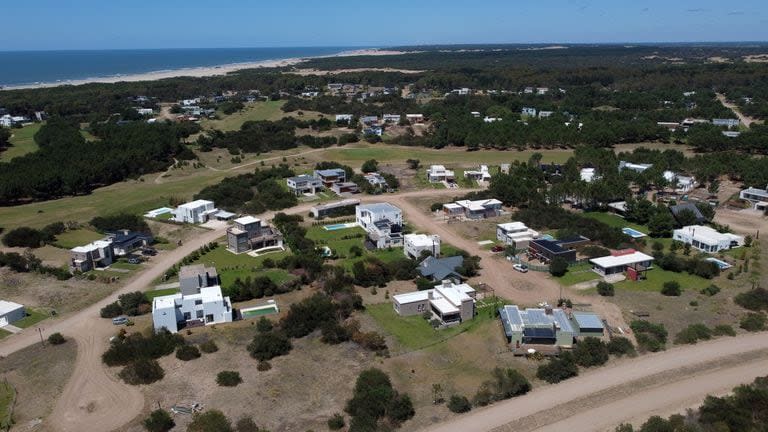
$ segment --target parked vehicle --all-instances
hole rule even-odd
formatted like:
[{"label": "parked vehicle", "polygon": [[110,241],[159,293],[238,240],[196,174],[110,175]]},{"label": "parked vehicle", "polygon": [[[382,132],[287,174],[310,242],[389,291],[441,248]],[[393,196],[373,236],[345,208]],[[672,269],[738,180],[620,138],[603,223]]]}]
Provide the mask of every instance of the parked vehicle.
[{"label": "parked vehicle", "polygon": [[123,325],[128,324],[129,320],[126,316],[119,316],[112,319],[113,326],[114,325]]},{"label": "parked vehicle", "polygon": [[519,272],[524,273],[528,272],[528,268],[527,265],[523,264],[514,264],[513,267],[513,269]]},{"label": "parked vehicle", "polygon": [[496,253],[504,251],[504,246],[498,245],[494,246],[491,249],[492,252]]},{"label": "parked vehicle", "polygon": [[139,264],[143,261],[138,257],[134,256],[130,256],[127,261],[131,264]]}]

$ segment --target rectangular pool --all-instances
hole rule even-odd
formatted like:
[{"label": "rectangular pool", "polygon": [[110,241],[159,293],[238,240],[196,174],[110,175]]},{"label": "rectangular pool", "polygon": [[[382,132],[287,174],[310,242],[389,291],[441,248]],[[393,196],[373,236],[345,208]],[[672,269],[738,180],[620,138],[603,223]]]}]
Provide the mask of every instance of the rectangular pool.
[{"label": "rectangular pool", "polygon": [[705,260],[715,263],[722,270],[724,270],[732,267],[733,266],[726,262],[713,257],[710,257]]},{"label": "rectangular pool", "polygon": [[633,238],[639,238],[644,237],[647,235],[643,233],[636,230],[632,228],[626,227],[625,227],[621,229],[623,233]]},{"label": "rectangular pool", "polygon": [[357,224],[355,223],[339,223],[341,224],[337,224],[327,225],[323,227],[325,230],[330,231],[340,230],[350,228],[357,226]]}]

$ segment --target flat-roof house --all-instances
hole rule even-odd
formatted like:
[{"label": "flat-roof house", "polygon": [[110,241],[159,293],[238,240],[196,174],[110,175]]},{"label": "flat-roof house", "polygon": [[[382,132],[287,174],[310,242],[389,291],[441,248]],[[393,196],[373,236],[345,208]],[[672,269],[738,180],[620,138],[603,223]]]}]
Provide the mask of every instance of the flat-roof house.
[{"label": "flat-roof house", "polygon": [[636,163],[621,161],[620,160],[618,169],[621,171],[625,169],[631,170],[640,173],[652,167],[654,165],[650,164]]},{"label": "flat-roof house", "polygon": [[491,176],[488,165],[480,165],[479,170],[466,170],[464,173],[464,177],[473,180],[477,181],[488,182],[491,180]]},{"label": "flat-roof house", "polygon": [[549,92],[549,88],[545,87],[537,87],[536,90],[537,95],[544,95],[548,93]]},{"label": "flat-roof house", "polygon": [[436,281],[441,281],[450,278],[457,280],[461,280],[462,276],[457,272],[457,268],[463,266],[463,257],[459,255],[449,257],[439,258],[432,256],[427,257],[419,263],[417,270],[422,277]]},{"label": "flat-roof house", "polygon": [[114,254],[118,256],[125,256],[140,248],[149,246],[154,240],[152,235],[148,233],[138,232],[127,230],[121,230],[107,235],[107,240],[111,241]]},{"label": "flat-roof house", "polygon": [[469,113],[475,118],[479,118],[481,115],[481,113],[477,111],[473,111]]},{"label": "flat-roof house", "polygon": [[288,187],[294,194],[298,196],[307,194],[311,195],[315,195],[317,191],[321,190],[323,186],[321,179],[307,174],[303,174],[296,176],[287,178],[286,183]]},{"label": "flat-roof house", "polygon": [[542,119],[543,118],[547,118],[553,115],[554,113],[554,111],[539,111],[538,116],[538,118]]},{"label": "flat-roof house", "polygon": [[316,170],[314,172],[314,176],[319,179],[322,183],[324,187],[329,188],[335,183],[346,182],[346,173],[344,169],[338,168],[332,168],[328,169]]},{"label": "flat-roof house", "polygon": [[680,213],[690,211],[693,215],[697,224],[705,223],[706,219],[699,209],[695,204],[689,202],[675,205],[668,207],[672,215],[679,224],[680,220]]},{"label": "flat-roof house", "polygon": [[406,114],[406,118],[411,124],[422,123],[424,122],[424,115],[422,114]]},{"label": "flat-roof house", "polygon": [[740,122],[739,119],[721,119],[715,118],[717,119],[712,119],[712,124],[716,126],[722,126],[730,128],[734,128],[739,126]]},{"label": "flat-roof house", "polygon": [[223,296],[219,285],[200,288],[199,292],[194,294],[177,293],[172,295],[154,297],[152,305],[152,311],[153,323],[155,331],[165,328],[172,333],[177,333],[181,328],[230,322],[233,320],[233,311],[230,298]]},{"label": "flat-roof house", "polygon": [[337,114],[335,117],[335,121],[338,122],[345,122],[349,123],[353,118],[353,114]]},{"label": "flat-roof house", "polygon": [[384,123],[388,123],[395,124],[399,123],[401,119],[401,115],[399,114],[383,114],[382,117],[382,122]]},{"label": "flat-roof house", "polygon": [[521,115],[524,116],[532,117],[536,117],[537,113],[537,112],[536,108],[530,107],[523,107],[521,110]]},{"label": "flat-roof house", "polygon": [[25,309],[23,305],[17,303],[4,300],[0,300],[0,328],[13,323],[27,316]]},{"label": "flat-roof house", "polygon": [[601,338],[605,336],[605,327],[600,317],[594,313],[586,312],[577,312],[575,311],[571,313],[571,322],[575,332],[575,337],[579,338],[592,337]]},{"label": "flat-roof house", "polygon": [[356,208],[356,223],[366,231],[366,246],[379,249],[403,245],[402,227],[403,223],[402,212],[399,208],[389,203],[377,203],[373,204],[358,205]]},{"label": "flat-roof house", "polygon": [[741,132],[737,131],[721,131],[722,135],[727,137],[730,138],[736,138],[740,136],[741,134]]},{"label": "flat-roof house", "polygon": [[198,224],[207,222],[211,216],[218,212],[218,209],[216,209],[213,201],[200,199],[178,206],[173,213],[174,215],[173,220],[178,222]]},{"label": "flat-roof house", "polygon": [[227,229],[227,247],[231,252],[239,253],[273,247],[283,248],[283,237],[279,230],[275,228],[265,224],[259,219],[252,216],[245,216],[234,220],[234,224]]},{"label": "flat-roof house", "polygon": [[752,204],[753,209],[758,210],[765,211],[768,207],[768,185],[766,189],[762,189],[751,187],[740,191],[740,199],[748,201]]},{"label": "flat-roof house", "polygon": [[323,204],[315,205],[310,209],[310,213],[314,218],[319,219],[338,215],[349,214],[347,211],[354,214],[354,207],[360,204],[360,200],[356,199],[347,199],[339,201]]},{"label": "flat-roof house", "polygon": [[379,120],[378,116],[363,116],[360,118],[361,124],[369,126],[378,124]]},{"label": "flat-roof house", "polygon": [[71,249],[70,265],[69,266],[71,270],[76,271],[86,272],[96,268],[102,268],[107,267],[114,262],[114,252],[111,240],[98,240],[83,246],[79,246]]},{"label": "flat-roof house", "polygon": [[576,261],[576,251],[567,247],[568,246],[557,240],[539,239],[529,241],[528,254],[532,259],[538,259],[544,262],[549,262],[558,256],[568,262],[572,262]]},{"label": "flat-roof house", "polygon": [[180,290],[182,294],[187,295],[195,294],[199,293],[201,288],[219,285],[219,280],[216,268],[214,267],[207,267],[202,264],[182,266],[179,271],[179,278]]},{"label": "flat-roof house", "polygon": [[694,177],[688,176],[682,176],[669,170],[665,170],[662,175],[669,184],[674,186],[678,192],[684,193],[688,192],[693,189],[695,185],[695,181]]},{"label": "flat-roof house", "polygon": [[[464,217],[468,219],[480,219],[498,216],[502,213],[502,202],[496,199],[485,199],[483,200],[460,200],[453,203],[461,208]],[[444,204],[444,211],[454,209],[454,207],[447,207]]]},{"label": "flat-roof house", "polygon": [[392,296],[394,310],[401,316],[420,315],[428,311],[444,325],[457,324],[475,317],[475,303],[476,291],[466,283],[457,284],[449,280],[445,280],[431,289]]},{"label": "flat-roof house", "polygon": [[421,257],[422,252],[427,251],[431,253],[433,257],[439,257],[440,253],[440,245],[441,243],[439,235],[411,234],[407,234],[403,236],[404,254],[407,258],[417,259]]},{"label": "flat-roof house", "polygon": [[454,171],[446,169],[446,167],[442,165],[431,165],[427,171],[427,180],[432,183],[443,182],[454,182],[455,178]]},{"label": "flat-roof house", "polygon": [[583,181],[587,183],[591,183],[591,182],[596,179],[600,177],[598,175],[597,177],[596,169],[594,168],[582,168],[580,171],[580,177],[581,181]]},{"label": "flat-roof house", "polygon": [[729,233],[720,233],[714,229],[706,226],[698,225],[690,225],[673,231],[673,239],[690,245],[695,248],[704,252],[713,253],[729,249],[744,245],[744,237]]},{"label": "flat-roof house", "polygon": [[603,276],[609,276],[615,274],[627,273],[627,278],[631,280],[637,280],[643,277],[645,271],[650,269],[654,259],[653,257],[633,249],[618,251],[614,251],[608,256],[590,259],[593,271]]},{"label": "flat-roof house", "polygon": [[498,224],[496,232],[497,239],[505,244],[513,247],[517,250],[522,249],[527,249],[531,241],[539,237],[539,233],[536,231],[527,227],[523,222],[510,222],[508,223]]},{"label": "flat-roof house", "polygon": [[340,196],[347,194],[359,193],[359,187],[356,183],[352,182],[336,182],[331,185],[330,189],[335,193]]},{"label": "flat-roof house", "polygon": [[383,134],[383,129],[380,127],[368,127],[363,130],[363,135],[368,136],[377,136],[381,137]]},{"label": "flat-roof house", "polygon": [[522,310],[516,305],[505,305],[499,309],[499,316],[508,342],[516,353],[524,353],[526,346],[541,345],[549,345],[566,348],[572,347],[576,333],[568,316],[562,309],[544,308],[529,308]]},{"label": "flat-roof house", "polygon": [[366,181],[372,186],[378,188],[387,189],[388,185],[386,180],[380,173],[374,172],[370,173],[367,173],[363,175]]},{"label": "flat-roof house", "polygon": [[494,117],[486,116],[483,118],[483,122],[486,123],[491,123],[504,120],[500,117]]}]

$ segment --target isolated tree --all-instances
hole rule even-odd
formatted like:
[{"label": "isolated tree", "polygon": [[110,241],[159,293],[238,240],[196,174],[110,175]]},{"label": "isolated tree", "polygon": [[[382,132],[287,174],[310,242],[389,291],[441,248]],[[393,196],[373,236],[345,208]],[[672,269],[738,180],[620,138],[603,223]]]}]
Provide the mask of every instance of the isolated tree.
[{"label": "isolated tree", "polygon": [[552,275],[556,277],[561,277],[567,273],[568,269],[568,262],[561,257],[555,257],[551,262],[549,268]]}]

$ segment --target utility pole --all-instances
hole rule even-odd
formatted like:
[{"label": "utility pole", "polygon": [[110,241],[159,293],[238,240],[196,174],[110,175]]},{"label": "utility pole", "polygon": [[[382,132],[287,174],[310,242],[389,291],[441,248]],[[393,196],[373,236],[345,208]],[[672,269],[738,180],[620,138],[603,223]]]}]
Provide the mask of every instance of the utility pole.
[{"label": "utility pole", "polygon": [[38,327],[38,331],[40,336],[41,341],[41,345],[44,346],[44,340],[42,332],[42,328],[40,327]]}]

